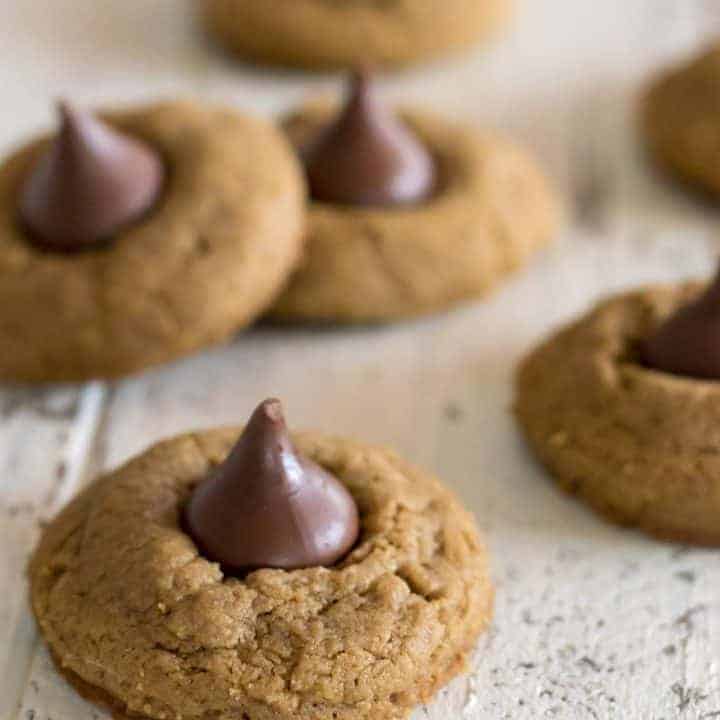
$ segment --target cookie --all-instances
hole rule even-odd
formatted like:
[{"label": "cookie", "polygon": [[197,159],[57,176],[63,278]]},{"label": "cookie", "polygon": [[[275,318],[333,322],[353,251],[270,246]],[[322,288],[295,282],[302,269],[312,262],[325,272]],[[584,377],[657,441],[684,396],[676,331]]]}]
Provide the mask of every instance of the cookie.
[{"label": "cookie", "polygon": [[542,343],[521,365],[517,377],[515,412],[531,448],[563,488],[583,499],[610,520],[638,528],[662,538],[707,545],[720,545],[720,458],[716,449],[720,442],[720,384],[715,380],[699,379],[651,369],[644,363],[643,350],[678,310],[700,297],[704,285],[690,284],[651,287],[613,297]]},{"label": "cookie", "polygon": [[[450,122],[427,111],[403,111],[401,118],[429,150],[435,162],[438,177],[433,194],[419,203],[401,206],[355,206],[315,201],[310,205],[305,255],[286,288],[270,312],[273,320],[342,323],[386,322],[443,310],[489,293],[507,276],[524,265],[536,251],[551,241],[559,225],[559,203],[552,188],[531,155],[503,136]],[[287,119],[287,131],[299,149],[307,145],[329,121],[334,112],[326,107],[312,106]]]},{"label": "cookie", "polygon": [[679,179],[713,195],[720,195],[720,169],[717,165],[716,159],[720,153],[720,103],[717,96],[720,91],[720,43],[687,63],[672,69],[654,82],[646,94],[642,106],[641,124],[645,140],[651,154],[660,166]]},{"label": "cookie", "polygon": [[385,322],[440,311],[488,293],[505,277],[551,240],[559,223],[559,204],[550,185],[531,157],[504,137],[452,123],[426,111],[392,112],[380,101],[367,74],[355,74],[342,109],[313,105],[290,117],[285,125],[303,160],[311,194],[306,251],[302,262],[271,312],[273,320],[337,323]]},{"label": "cookie", "polygon": [[[19,150],[0,166],[0,372],[0,379],[37,382],[122,376],[228,339],[234,332],[251,322],[273,300],[300,256],[304,218],[304,182],[296,159],[283,135],[268,124],[228,110],[204,108],[190,103],[167,103],[108,115],[107,126],[160,152],[167,176],[155,204],[102,245],[78,247],[75,252],[41,246],[19,217],[18,198],[23,190],[23,210],[38,217],[38,228],[44,228],[59,210],[48,201],[48,169],[35,187],[24,192],[24,184],[43,158],[54,161],[47,140],[34,142]],[[119,182],[116,172],[110,181]]]},{"label": "cookie", "polygon": [[336,68],[366,66],[398,66],[461,50],[493,35],[506,21],[511,7],[511,0],[394,0],[390,3],[370,0],[213,0],[199,0],[198,11],[207,32],[232,52],[245,59],[257,62],[311,68]]},{"label": "cookie", "polygon": [[189,507],[231,450],[239,430],[223,429],[178,437],[159,444],[87,488],[46,529],[29,567],[32,609],[60,669],[83,693],[121,713],[162,720],[235,717],[247,720],[352,720],[405,718],[415,704],[427,699],[464,666],[465,659],[491,616],[492,594],[485,551],[472,518],[442,484],[385,450],[315,434],[295,435],[295,444],[303,456],[335,476],[352,496],[359,509],[361,536],[349,553],[334,566],[290,570],[261,569],[233,577],[202,555],[185,526],[195,515]]}]

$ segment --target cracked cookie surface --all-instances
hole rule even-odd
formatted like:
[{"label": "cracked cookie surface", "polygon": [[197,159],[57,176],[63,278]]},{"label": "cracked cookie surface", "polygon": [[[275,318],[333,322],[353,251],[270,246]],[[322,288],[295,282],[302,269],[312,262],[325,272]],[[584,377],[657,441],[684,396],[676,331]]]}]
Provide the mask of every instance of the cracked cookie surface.
[{"label": "cracked cookie surface", "polygon": [[720,168],[716,160],[720,153],[720,44],[716,44],[705,52],[689,62],[667,72],[651,85],[644,99],[641,119],[647,145],[653,156],[661,166],[681,179],[716,196],[720,196]]},{"label": "cracked cookie surface", "polygon": [[239,579],[224,576],[217,565],[204,559],[180,526],[181,510],[195,485],[226,456],[240,430],[223,429],[166,440],[87,488],[48,526],[30,564],[31,598],[35,615],[60,669],[87,693],[122,713],[162,719],[236,718],[246,720],[360,720],[405,718],[414,705],[427,699],[464,666],[465,658],[490,619],[493,593],[488,576],[486,553],[471,516],[442,484],[384,450],[311,434],[295,436],[298,449],[337,476],[352,491],[361,512],[362,534],[354,550],[335,567],[291,571],[261,570]]},{"label": "cracked cookie surface", "polygon": [[[559,200],[533,159],[523,150],[501,136],[482,133],[473,128],[455,124],[425,112],[407,112],[402,115],[435,157],[439,184],[435,196],[420,204],[405,208],[361,208],[314,202],[310,204],[305,254],[286,289],[270,312],[276,320],[356,323],[389,321],[438,311],[490,292],[503,278],[526,263],[532,254],[551,241],[560,221]],[[301,148],[333,114],[331,108],[313,106],[288,119],[285,126],[294,143]]]},{"label": "cracked cookie surface", "polygon": [[701,284],[653,287],[613,297],[545,341],[522,363],[517,376],[515,411],[531,448],[564,489],[584,499],[609,519],[665,538],[699,544],[720,545],[720,383],[672,375],[647,368],[638,363],[638,347],[662,321],[701,292]]},{"label": "cracked cookie surface", "polygon": [[119,376],[161,363],[224,340],[251,321],[273,300],[297,260],[301,248],[304,217],[304,183],[298,164],[284,136],[269,124],[227,110],[203,108],[189,103],[169,103],[107,116],[109,123],[145,140],[163,153],[169,179],[157,206],[145,218],[122,232],[107,246],[71,254],[42,251],[31,244],[18,220],[17,201],[19,186],[46,141],[35,142],[19,150],[0,167],[0,347],[0,379],[28,381],[75,380],[98,376]]},{"label": "cracked cookie surface", "polygon": [[464,48],[494,34],[505,22],[512,6],[511,0],[262,0],[198,0],[199,12],[206,29],[228,49],[246,59],[267,63],[314,68],[403,65]]}]

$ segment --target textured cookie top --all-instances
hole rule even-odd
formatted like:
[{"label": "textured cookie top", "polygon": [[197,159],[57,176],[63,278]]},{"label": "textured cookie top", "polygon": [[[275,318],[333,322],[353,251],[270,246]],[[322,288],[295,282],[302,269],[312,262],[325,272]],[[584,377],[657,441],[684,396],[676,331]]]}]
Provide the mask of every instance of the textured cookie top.
[{"label": "textured cookie top", "polygon": [[272,300],[298,258],[304,217],[304,185],[296,160],[285,138],[269,124],[228,111],[204,108],[188,103],[170,103],[108,116],[108,121],[128,134],[143,139],[162,153],[167,167],[168,180],[159,204],[142,220],[121,233],[107,247],[71,254],[41,251],[29,243],[18,219],[17,199],[20,185],[44,144],[43,140],[21,149],[0,167],[0,347],[0,378],[36,381],[122,375],[175,357],[223,339],[252,320]]},{"label": "textured cookie top", "polygon": [[94,688],[119,709],[157,718],[243,717],[250,720],[400,718],[458,670],[490,614],[492,593],[487,574],[486,555],[471,517],[442,485],[387,452],[340,440],[304,435],[296,438],[298,448],[344,482],[359,504],[363,532],[357,545],[337,567],[291,571],[259,570],[242,579],[224,577],[217,565],[202,558],[180,524],[181,511],[194,486],[226,455],[239,431],[223,430],[181,437],[162,443],[87,489],[48,527],[30,566],[33,607],[41,628],[61,667]]},{"label": "textured cookie top", "polygon": [[[407,111],[402,116],[435,158],[439,187],[429,200],[408,207],[368,208],[312,202],[309,215],[307,247],[303,261],[271,313],[277,319],[353,322],[384,321],[440,310],[485,293],[552,239],[559,223],[559,201],[532,157],[506,138],[445,120],[431,113]],[[294,143],[301,148],[333,116],[331,107],[313,105],[287,120],[286,127]]]},{"label": "textured cookie top", "polygon": [[567,490],[575,491],[613,519],[663,536],[701,543],[720,544],[720,383],[676,376],[648,369],[638,363],[638,347],[669,314],[702,291],[702,285],[694,283],[677,286],[654,287],[616,296],[547,340],[526,359],[518,372],[516,412],[535,451]]},{"label": "textured cookie top", "polygon": [[649,148],[659,162],[685,179],[715,193],[720,193],[720,171],[716,159],[720,153],[720,45],[715,45],[706,52],[688,63],[671,70],[656,81],[647,92],[643,105],[643,125]]}]

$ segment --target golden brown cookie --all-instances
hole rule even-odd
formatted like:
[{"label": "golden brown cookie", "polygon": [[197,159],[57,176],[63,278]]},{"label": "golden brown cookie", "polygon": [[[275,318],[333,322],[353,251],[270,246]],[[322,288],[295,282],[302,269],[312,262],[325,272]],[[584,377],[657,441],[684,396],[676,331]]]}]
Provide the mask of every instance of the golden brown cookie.
[{"label": "golden brown cookie", "polygon": [[18,219],[17,198],[21,183],[46,142],[34,142],[18,151],[0,166],[0,347],[0,379],[27,381],[76,380],[97,376],[118,376],[173,359],[227,338],[254,319],[272,301],[297,261],[301,247],[304,216],[304,184],[297,162],[284,136],[268,124],[228,110],[208,109],[188,103],[167,103],[109,116],[111,124],[161,150],[169,178],[158,205],[143,219],[122,232],[107,246],[74,253],[43,251],[32,244]]},{"label": "golden brown cookie", "polygon": [[[525,264],[532,254],[550,242],[559,224],[559,201],[537,164],[524,150],[501,136],[452,123],[427,112],[405,112],[403,117],[434,156],[439,177],[437,189],[431,199],[410,207],[355,207],[315,202],[310,205],[305,256],[271,313],[275,320],[357,323],[390,321],[445,309],[488,293],[509,274]],[[327,121],[332,111],[314,106],[289,119],[286,127],[296,145],[301,148]]]},{"label": "golden brown cookie", "polygon": [[642,109],[642,126],[647,144],[653,156],[661,166],[681,179],[715,195],[720,195],[720,167],[716,159],[720,156],[720,43],[687,63],[672,69],[654,82],[645,96]]},{"label": "golden brown cookie", "polygon": [[380,2],[376,0],[234,0],[199,0],[199,13],[207,31],[227,48],[241,57],[257,62],[313,68],[335,68],[365,66],[392,66],[403,65],[459,50],[485,39],[496,32],[507,20],[513,0],[395,0]]},{"label": "golden brown cookie", "polygon": [[226,457],[239,431],[228,429],[183,436],[161,443],[86,489],[46,529],[29,567],[33,611],[60,669],[84,692],[122,712],[162,720],[232,717],[248,720],[394,720],[406,717],[414,705],[428,698],[464,666],[465,659],[490,619],[493,593],[488,576],[487,555],[472,518],[444,486],[387,451],[311,434],[296,436],[298,449],[341,480],[353,495],[361,515],[361,538],[349,555],[334,567],[287,571],[262,569],[239,579],[223,575],[218,565],[203,558],[181,525],[182,511],[195,486]]},{"label": "golden brown cookie", "polygon": [[720,383],[673,375],[649,369],[638,362],[641,346],[666,317],[699,294],[703,286],[693,283],[676,286],[653,287],[614,297],[545,341],[524,360],[517,377],[515,413],[535,454],[543,462],[565,490],[578,495],[609,519],[665,538],[706,545],[720,545]]}]

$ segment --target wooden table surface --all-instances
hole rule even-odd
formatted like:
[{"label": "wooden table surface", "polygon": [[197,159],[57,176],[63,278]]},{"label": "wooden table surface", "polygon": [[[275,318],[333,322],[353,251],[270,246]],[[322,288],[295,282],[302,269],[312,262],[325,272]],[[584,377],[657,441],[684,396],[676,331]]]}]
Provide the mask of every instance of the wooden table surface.
[{"label": "wooden table surface", "polygon": [[[580,504],[560,494],[528,456],[510,414],[513,369],[521,355],[548,330],[586,308],[601,295],[636,284],[710,273],[718,247],[716,236],[720,213],[683,194],[649,172],[634,133],[634,101],[652,70],[693,50],[720,28],[719,0],[522,0],[514,28],[488,51],[392,77],[382,87],[389,97],[430,103],[451,115],[507,129],[538,152],[567,200],[569,224],[558,243],[491,299],[443,316],[376,330],[327,331],[256,329],[221,348],[123,382],[34,389],[8,387],[0,390],[0,718],[10,720],[87,720],[103,716],[76,696],[53,671],[27,609],[23,567],[41,525],[88,480],[163,437],[186,429],[243,421],[259,400],[273,394],[284,399],[293,426],[322,429],[393,446],[413,461],[437,472],[472,507],[492,547],[498,606],[494,626],[479,644],[470,674],[456,681],[413,719],[560,719],[697,720],[720,717],[720,556],[716,552],[660,543],[604,523]],[[280,111],[312,92],[333,89],[336,78],[239,69],[208,47],[193,29],[190,1],[120,2],[116,0],[0,0],[1,89],[0,150],[5,150],[52,121],[51,100],[63,94],[80,103],[98,104],[187,95],[233,104],[267,114]]]}]

